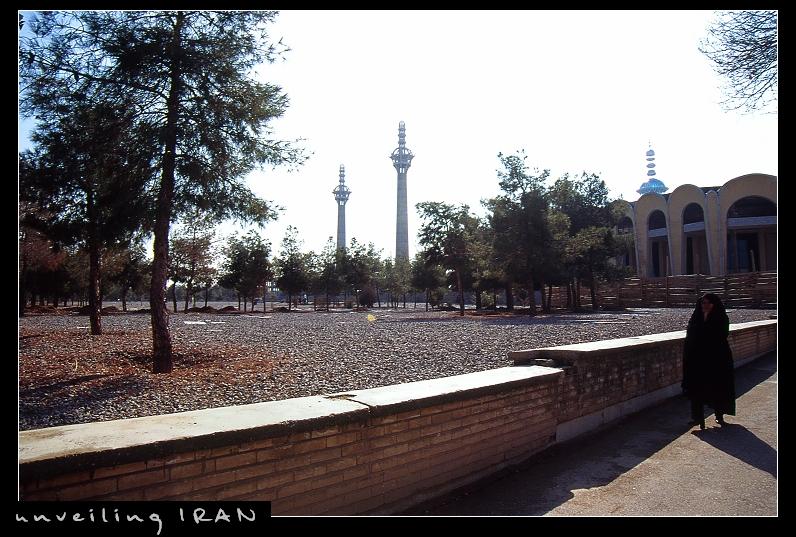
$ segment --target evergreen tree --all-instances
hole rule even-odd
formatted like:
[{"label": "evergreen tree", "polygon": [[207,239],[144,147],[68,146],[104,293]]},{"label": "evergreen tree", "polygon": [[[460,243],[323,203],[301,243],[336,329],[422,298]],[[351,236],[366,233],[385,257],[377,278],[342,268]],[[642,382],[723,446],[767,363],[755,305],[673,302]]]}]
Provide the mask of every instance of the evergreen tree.
[{"label": "evergreen tree", "polygon": [[301,152],[289,144],[272,138],[268,122],[283,115],[289,101],[279,86],[253,80],[254,69],[264,62],[274,62],[284,51],[280,43],[270,43],[266,29],[277,13],[268,11],[76,11],[43,13],[31,22],[32,36],[20,38],[21,111],[41,119],[60,107],[68,110],[75,95],[89,103],[127,103],[137,122],[147,125],[149,135],[141,140],[156,152],[157,179],[150,194],[154,204],[154,256],[150,294],[153,334],[154,372],[169,372],[172,368],[172,347],[165,301],[169,251],[168,243],[170,223],[181,212],[199,208],[217,218],[235,217],[243,221],[262,224],[276,216],[271,206],[253,194],[243,181],[247,174],[261,164],[277,165],[302,162]]}]

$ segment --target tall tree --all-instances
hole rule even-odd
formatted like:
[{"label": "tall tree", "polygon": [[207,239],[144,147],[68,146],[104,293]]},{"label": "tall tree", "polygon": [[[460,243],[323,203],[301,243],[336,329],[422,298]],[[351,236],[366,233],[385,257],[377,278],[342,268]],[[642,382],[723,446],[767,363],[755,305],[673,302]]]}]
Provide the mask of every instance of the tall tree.
[{"label": "tall tree", "polygon": [[410,262],[402,257],[396,259],[388,258],[383,263],[383,277],[380,285],[388,292],[388,298],[391,307],[397,307],[400,298],[405,296],[411,287],[411,279],[412,275]]},{"label": "tall tree", "polygon": [[228,288],[235,289],[244,300],[244,311],[246,310],[248,300],[252,299],[252,310],[254,306],[254,299],[258,296],[260,291],[273,276],[273,271],[271,263],[268,258],[270,254],[270,243],[262,239],[256,231],[250,230],[245,236],[240,237],[236,234],[229,238],[224,252],[226,257],[223,267],[219,285]]},{"label": "tall tree", "polygon": [[140,241],[134,241],[128,246],[118,252],[118,270],[110,277],[111,281],[119,286],[121,297],[123,311],[127,311],[127,296],[130,291],[139,292],[143,290],[144,281],[149,274],[150,264],[147,257],[143,243]]},{"label": "tall tree", "polygon": [[445,273],[443,268],[437,264],[427,264],[426,259],[430,257],[426,252],[418,252],[412,262],[411,271],[411,285],[416,289],[423,291],[425,296],[425,309],[428,311],[429,304],[434,302],[431,296],[440,294],[439,292],[443,287],[445,283]]},{"label": "tall tree", "polygon": [[453,273],[457,286],[457,290],[459,295],[460,315],[464,316],[464,273],[472,267],[474,237],[477,226],[477,219],[469,213],[469,207],[465,205],[456,206],[440,202],[424,202],[416,204],[417,209],[423,221],[419,233],[419,242],[423,246],[426,257],[425,262],[429,265],[439,264]]},{"label": "tall tree", "polygon": [[37,150],[24,152],[21,156],[20,177],[20,199],[34,202],[43,209],[48,218],[39,222],[52,239],[62,244],[79,244],[89,253],[89,298],[91,334],[101,334],[101,296],[102,250],[107,247],[129,243],[133,233],[140,228],[149,210],[144,192],[152,173],[150,162],[151,154],[141,145],[139,136],[146,136],[145,129],[138,129],[133,118],[125,106],[93,105],[82,104],[74,100],[68,101],[68,107],[56,109],[52,115],[41,118],[31,137]]},{"label": "tall tree", "polygon": [[164,291],[168,274],[168,243],[170,223],[179,212],[197,207],[219,218],[236,217],[242,221],[262,224],[276,216],[271,206],[255,196],[243,182],[246,175],[257,166],[300,163],[304,157],[293,145],[272,139],[269,121],[282,116],[289,102],[280,87],[252,79],[256,66],[279,58],[285,48],[270,42],[266,29],[277,13],[268,11],[170,11],[44,12],[31,22],[32,37],[20,39],[21,110],[25,113],[35,113],[40,119],[73,95],[80,95],[89,102],[116,102],[127,99],[138,120],[151,126],[154,134],[145,141],[158,150],[156,164],[159,177],[152,194],[155,200],[154,253],[150,291],[154,353],[153,372],[172,371],[172,349]]},{"label": "tall tree", "polygon": [[[343,288],[343,277],[340,271],[340,265],[338,262],[338,251],[335,240],[330,235],[324,248],[320,254],[313,257],[310,286],[313,293],[319,294],[323,294],[325,298],[326,309],[328,310],[332,296],[338,295]],[[344,250],[340,249],[340,253]]]},{"label": "tall tree", "polygon": [[551,207],[555,213],[566,216],[566,221],[569,225],[563,242],[556,240],[555,244],[564,246],[564,250],[556,250],[556,255],[561,257],[562,265],[569,269],[569,287],[572,291],[574,308],[579,306],[578,282],[585,281],[590,289],[593,308],[597,309],[596,293],[597,277],[606,275],[608,258],[615,254],[616,246],[614,242],[612,229],[618,218],[608,194],[608,190],[603,180],[596,174],[583,172],[579,176],[571,177],[568,173],[557,179],[548,193]]},{"label": "tall tree", "polygon": [[349,247],[345,249],[340,249],[338,259],[346,289],[354,295],[358,307],[360,303],[360,298],[364,298],[367,306],[371,306],[375,302],[374,279],[377,273],[383,269],[380,257],[380,250],[376,250],[374,243],[363,244],[358,242],[356,238],[352,238]]},{"label": "tall tree", "polygon": [[203,283],[212,278],[214,255],[213,243],[215,236],[214,223],[207,218],[204,218],[197,214],[190,218],[185,219],[183,227],[174,235],[171,241],[170,270],[172,281],[185,284],[185,300],[184,311],[187,312],[191,298],[196,291]]},{"label": "tall tree", "polygon": [[504,168],[498,171],[499,185],[503,194],[486,202],[489,212],[489,224],[492,230],[493,248],[497,269],[503,273],[507,281],[506,293],[509,308],[511,308],[511,283],[516,282],[523,282],[530,300],[529,314],[535,314],[536,306],[534,290],[537,284],[543,288],[545,278],[546,258],[551,239],[547,216],[549,205],[544,184],[549,176],[549,170],[531,172],[525,162],[527,158],[523,150],[514,155],[497,154]]},{"label": "tall tree", "polygon": [[747,10],[741,11],[719,12],[708,30],[708,36],[701,41],[699,49],[713,62],[715,71],[720,75],[726,78],[725,99],[721,104],[727,109],[733,110],[743,108],[749,111],[761,109],[778,99],[778,11]]},{"label": "tall tree", "polygon": [[31,305],[35,304],[37,295],[42,297],[44,290],[41,283],[53,279],[53,275],[63,267],[66,261],[67,253],[57,248],[55,244],[34,224],[41,219],[41,210],[32,203],[21,201],[19,207],[19,315],[24,317],[25,313],[26,298],[30,292],[31,300]]},{"label": "tall tree", "polygon": [[293,226],[288,226],[281,245],[281,255],[276,261],[278,276],[276,280],[277,285],[280,289],[288,294],[288,309],[292,309],[293,296],[309,288],[310,280],[310,258],[301,252],[301,242],[298,236],[298,230]]},{"label": "tall tree", "polygon": [[610,202],[608,188],[598,174],[583,172],[579,175],[564,174],[556,180],[548,192],[548,197],[552,208],[567,215],[570,221],[570,232],[574,234],[588,227],[613,225],[614,217]]}]

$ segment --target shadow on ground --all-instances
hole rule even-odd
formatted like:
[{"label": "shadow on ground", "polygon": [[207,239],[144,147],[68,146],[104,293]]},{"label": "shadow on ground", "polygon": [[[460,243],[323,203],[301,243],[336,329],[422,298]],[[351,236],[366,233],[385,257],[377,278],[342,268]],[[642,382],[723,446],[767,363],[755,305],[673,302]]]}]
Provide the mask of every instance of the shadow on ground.
[{"label": "shadow on ground", "polygon": [[[689,430],[690,403],[684,396],[677,396],[568,442],[551,447],[527,461],[442,497],[417,505],[401,515],[476,515],[501,516],[544,515],[573,498],[573,491],[605,486],[670,444]],[[723,428],[715,427],[693,433],[700,439],[748,464],[776,476],[776,451],[743,426],[730,424]],[[738,398],[776,373],[776,355],[773,353],[736,370],[736,387]]]},{"label": "shadow on ground", "polygon": [[[97,403],[110,404],[114,401],[123,400],[150,388],[148,381],[135,375],[87,375],[77,378],[27,389],[20,392],[19,407],[19,429],[24,430],[50,426],[48,419],[56,415],[61,423],[83,423],[87,421],[84,416],[85,409],[96,407]],[[90,383],[73,392],[68,389],[83,383]]]},{"label": "shadow on ground", "polygon": [[696,430],[691,433],[701,440],[747,464],[768,473],[777,478],[777,451],[752,432],[740,424],[728,423],[724,426],[710,428],[703,431]]}]

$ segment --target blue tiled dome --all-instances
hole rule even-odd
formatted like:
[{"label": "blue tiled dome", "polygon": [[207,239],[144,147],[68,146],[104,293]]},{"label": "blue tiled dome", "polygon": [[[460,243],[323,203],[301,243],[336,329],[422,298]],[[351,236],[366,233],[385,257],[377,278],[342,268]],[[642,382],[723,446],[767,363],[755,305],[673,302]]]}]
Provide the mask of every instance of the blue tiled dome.
[{"label": "blue tiled dome", "polygon": [[657,179],[653,178],[642,184],[640,188],[636,191],[641,195],[652,192],[662,194],[668,190],[664,183]]}]

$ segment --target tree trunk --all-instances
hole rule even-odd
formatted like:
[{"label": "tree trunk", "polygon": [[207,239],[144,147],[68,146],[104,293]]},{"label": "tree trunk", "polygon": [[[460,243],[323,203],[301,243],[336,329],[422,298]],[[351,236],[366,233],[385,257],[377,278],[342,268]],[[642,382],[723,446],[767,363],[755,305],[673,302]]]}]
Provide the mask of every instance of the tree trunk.
[{"label": "tree trunk", "polygon": [[[26,281],[27,263],[26,263],[24,254],[21,254],[22,260],[22,269],[21,267],[18,283],[19,281],[19,299],[18,303],[19,311],[19,317],[25,317],[25,311]],[[23,238],[23,248],[24,246],[24,236]]]},{"label": "tree trunk", "polygon": [[425,306],[425,311],[428,311],[429,309],[430,295],[430,288],[428,289],[426,289]]},{"label": "tree trunk", "polygon": [[567,309],[572,310],[574,309],[573,296],[572,287],[572,283],[569,279],[566,284],[567,298],[566,305]]},{"label": "tree trunk", "polygon": [[122,295],[121,295],[123,310],[125,312],[127,311],[126,298],[128,292],[128,288],[125,286],[123,286],[122,291]]},{"label": "tree trunk", "polygon": [[291,311],[292,309],[292,293],[290,292],[288,292],[288,310]]},{"label": "tree trunk", "polygon": [[185,298],[184,313],[187,313],[188,310],[191,293],[190,294],[191,289],[190,285],[186,282],[186,291]]},{"label": "tree trunk", "polygon": [[174,313],[177,313],[178,307],[177,303],[176,288],[176,283],[175,281],[172,285],[171,289],[172,293],[173,309]]},{"label": "tree trunk", "polygon": [[465,312],[464,304],[464,300],[463,289],[460,270],[457,268],[456,273],[457,284],[459,292],[460,316],[464,316],[464,310]]},{"label": "tree trunk", "polygon": [[482,308],[482,302],[481,291],[480,289],[476,289],[475,294],[475,309],[479,312]]},{"label": "tree trunk", "polygon": [[551,303],[552,297],[553,285],[549,283],[548,288],[548,297],[547,301],[548,313],[552,311],[552,308]]},{"label": "tree trunk", "polygon": [[507,283],[505,286],[506,301],[506,305],[507,311],[513,311],[514,307],[513,287],[511,283]]},{"label": "tree trunk", "polygon": [[101,259],[99,231],[96,222],[95,209],[93,196],[90,192],[87,196],[87,215],[89,222],[88,242],[89,254],[89,283],[90,331],[92,335],[100,335],[102,332],[101,319],[101,294],[100,281]]},{"label": "tree trunk", "polygon": [[167,373],[173,370],[172,346],[168,323],[168,314],[165,301],[165,288],[168,275],[168,239],[175,180],[176,150],[177,144],[177,124],[179,120],[179,104],[181,92],[180,36],[185,14],[178,11],[174,28],[172,43],[165,52],[170,66],[170,86],[167,100],[166,121],[164,132],[164,152],[162,160],[162,171],[157,203],[154,231],[154,255],[150,293],[151,316],[153,335],[153,373]]},{"label": "tree trunk", "polygon": [[540,298],[542,302],[541,307],[542,305],[542,313],[546,313],[547,311],[547,298],[544,293],[544,281],[540,281],[539,284],[539,298]]},{"label": "tree trunk", "polygon": [[534,316],[536,313],[536,305],[534,285],[534,279],[531,274],[528,281],[529,291],[528,289],[529,297],[529,315]]},{"label": "tree trunk", "polygon": [[596,296],[596,284],[593,271],[591,266],[589,266],[590,288],[590,292],[593,310],[598,310],[598,306]]},{"label": "tree trunk", "polygon": [[205,287],[204,306],[206,308],[208,304],[208,301],[209,287]]}]

